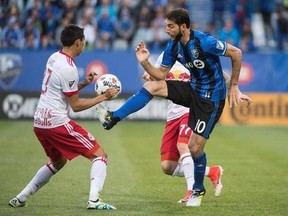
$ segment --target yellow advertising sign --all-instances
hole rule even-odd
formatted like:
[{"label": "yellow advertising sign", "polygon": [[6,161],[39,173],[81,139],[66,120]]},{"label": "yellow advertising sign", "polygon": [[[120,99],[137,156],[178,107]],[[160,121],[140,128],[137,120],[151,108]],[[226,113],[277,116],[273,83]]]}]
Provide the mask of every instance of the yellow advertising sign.
[{"label": "yellow advertising sign", "polygon": [[254,125],[288,125],[288,93],[249,93],[248,95],[253,99],[253,103],[246,109],[246,103],[241,104],[241,105],[231,109],[229,107],[228,101],[227,101],[222,115],[220,121],[222,124],[229,125],[241,124]]}]

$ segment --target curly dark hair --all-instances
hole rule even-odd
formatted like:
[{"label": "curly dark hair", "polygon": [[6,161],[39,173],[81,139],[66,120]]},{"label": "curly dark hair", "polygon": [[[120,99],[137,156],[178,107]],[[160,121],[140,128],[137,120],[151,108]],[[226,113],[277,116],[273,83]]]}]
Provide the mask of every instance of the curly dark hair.
[{"label": "curly dark hair", "polygon": [[186,27],[189,28],[190,28],[190,19],[188,10],[181,8],[177,9],[176,9],[169,12],[166,16],[167,19],[172,21],[179,25],[186,24]]}]

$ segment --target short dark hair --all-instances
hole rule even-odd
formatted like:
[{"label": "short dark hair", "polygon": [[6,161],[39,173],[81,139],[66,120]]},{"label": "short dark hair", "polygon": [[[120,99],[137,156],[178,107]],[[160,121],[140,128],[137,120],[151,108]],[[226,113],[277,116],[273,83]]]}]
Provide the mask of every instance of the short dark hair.
[{"label": "short dark hair", "polygon": [[61,42],[64,47],[68,47],[72,46],[77,39],[78,39],[82,40],[84,37],[84,29],[76,25],[72,24],[71,24],[67,26],[62,30],[61,37]]},{"label": "short dark hair", "polygon": [[176,9],[169,12],[166,17],[167,19],[172,21],[179,25],[186,24],[187,28],[190,28],[190,20],[189,13],[186,9],[180,8],[178,9]]}]

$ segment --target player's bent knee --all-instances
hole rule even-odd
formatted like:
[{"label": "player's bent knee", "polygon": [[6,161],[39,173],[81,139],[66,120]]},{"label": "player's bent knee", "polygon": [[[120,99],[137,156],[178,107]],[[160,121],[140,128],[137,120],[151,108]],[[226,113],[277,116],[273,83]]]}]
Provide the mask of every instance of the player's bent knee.
[{"label": "player's bent knee", "polygon": [[163,173],[167,175],[172,175],[173,174],[172,170],[168,169],[164,169],[162,168]]},{"label": "player's bent knee", "polygon": [[203,153],[203,149],[204,150],[202,146],[197,145],[193,145],[190,149],[191,153],[193,157],[194,158],[199,156]]},{"label": "player's bent knee", "polygon": [[154,88],[156,87],[152,84],[152,81],[147,81],[149,82],[144,83],[143,87],[150,93],[153,95],[153,93],[156,91],[154,90],[158,90]]},{"label": "player's bent knee", "polygon": [[67,159],[66,158],[62,158],[58,160],[52,162],[53,167],[54,167],[58,170],[60,170],[64,167],[67,162]]},{"label": "player's bent knee", "polygon": [[101,146],[97,151],[92,154],[96,157],[104,157],[108,158],[108,156],[104,150],[103,148],[102,150]]},{"label": "player's bent knee", "polygon": [[161,81],[163,80],[159,81],[149,81],[145,83],[144,83],[143,87],[151,94],[154,96],[161,96],[159,97],[168,96],[166,95],[167,93],[167,87],[165,81]]},{"label": "player's bent knee", "polygon": [[98,162],[103,163],[107,165],[108,163],[108,158],[103,156],[98,156],[100,157],[96,157],[92,160],[90,161],[93,163],[94,163]]},{"label": "player's bent knee", "polygon": [[88,159],[92,161],[97,158],[101,158],[100,157],[107,159],[105,160],[108,160],[108,155],[104,152],[101,154],[96,154],[96,153],[90,156]]},{"label": "player's bent knee", "polygon": [[161,163],[161,167],[164,174],[171,175],[172,175],[177,165],[172,165],[171,163],[167,162],[165,162],[165,161]]}]

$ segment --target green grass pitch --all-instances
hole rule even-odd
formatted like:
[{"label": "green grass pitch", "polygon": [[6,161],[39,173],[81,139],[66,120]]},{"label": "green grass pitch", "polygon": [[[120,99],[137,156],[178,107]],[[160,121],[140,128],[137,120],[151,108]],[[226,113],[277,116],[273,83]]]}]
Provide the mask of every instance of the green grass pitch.
[{"label": "green grass pitch", "polygon": [[109,155],[108,172],[104,189],[101,194],[102,200],[117,206],[117,211],[96,211],[86,210],[86,203],[88,198],[90,163],[87,159],[81,157],[69,162],[63,170],[52,178],[48,184],[29,199],[25,208],[12,208],[8,206],[8,201],[22,189],[47,160],[42,148],[35,138],[32,129],[33,121],[0,121],[0,216],[7,216],[37,216],[55,216],[118,215],[122,216],[133,215],[156,215],[239,216],[283,216],[288,214],[288,127],[260,127],[244,126],[230,127],[217,125],[205,147],[208,158],[208,165],[220,164],[224,167],[223,183],[223,191],[221,197],[214,197],[213,188],[209,180],[205,178],[205,185],[207,193],[202,202],[201,208],[189,208],[176,202],[185,194],[186,185],[183,178],[169,176],[162,174],[160,167],[159,147],[164,126],[164,122],[122,122],[110,131],[104,131],[99,122],[85,121],[79,122],[94,135]]}]

